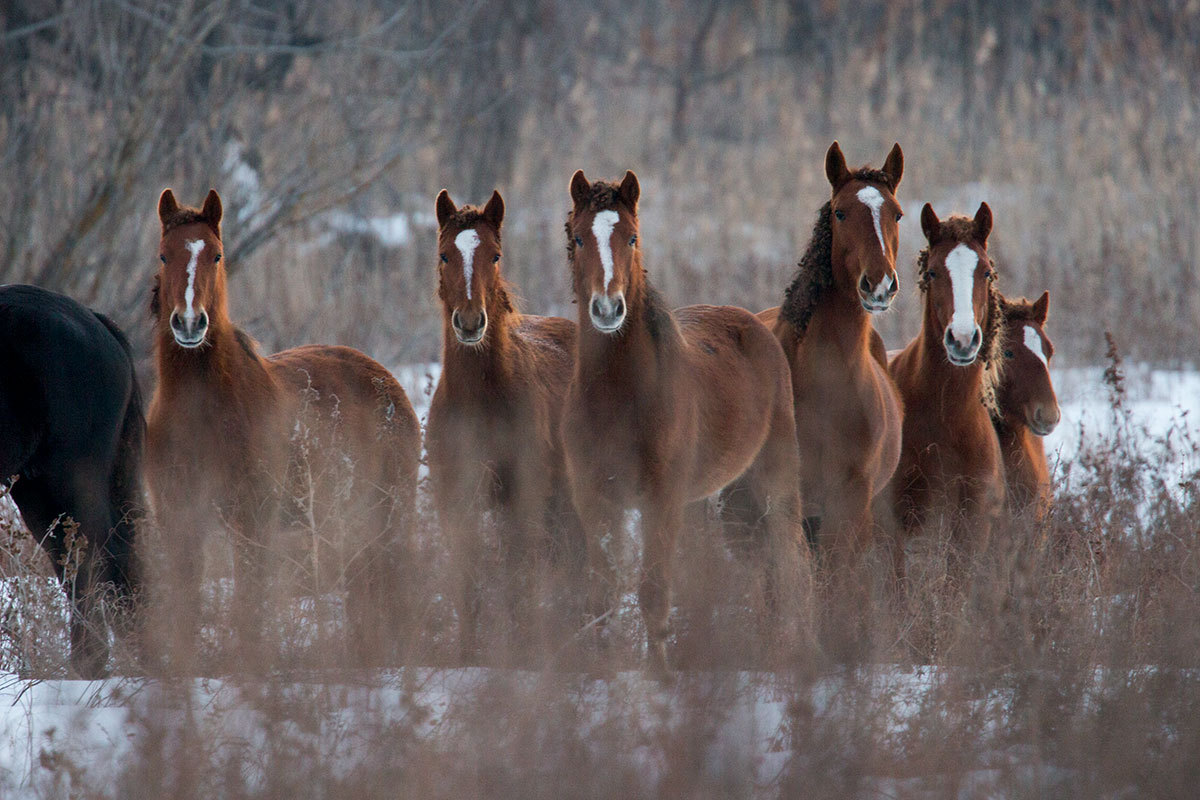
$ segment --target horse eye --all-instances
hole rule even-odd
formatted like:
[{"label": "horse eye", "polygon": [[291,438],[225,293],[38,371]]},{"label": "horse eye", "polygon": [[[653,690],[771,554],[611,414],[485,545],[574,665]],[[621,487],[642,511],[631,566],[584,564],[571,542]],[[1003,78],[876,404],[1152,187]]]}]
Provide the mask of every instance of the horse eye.
[{"label": "horse eye", "polygon": [[495,254],[492,260],[493,263],[497,263],[500,259],[501,258],[500,254]]},{"label": "horse eye", "polygon": [[216,263],[220,261],[222,256],[223,255],[219,253],[214,256],[214,263]]},{"label": "horse eye", "polygon": [[835,210],[834,215],[839,221],[843,221],[845,218],[845,213],[841,210]]},{"label": "horse eye", "polygon": [[163,264],[167,264],[167,259],[165,255],[160,254],[160,260]]},{"label": "horse eye", "polygon": [[632,235],[629,241],[629,244],[631,247],[635,245],[637,241],[637,235],[635,234],[633,235]]},{"label": "horse eye", "polygon": [[1004,358],[1011,359],[1015,357],[1013,351],[1008,349],[1003,350]]},{"label": "horse eye", "polygon": [[901,218],[903,217],[903,213],[902,212],[898,212],[895,217],[896,221],[896,222],[900,222]]},{"label": "horse eye", "polygon": [[582,247],[584,243],[580,236],[576,235],[574,238],[575,246]]},{"label": "horse eye", "polygon": [[932,279],[937,277],[937,272],[934,270],[927,270],[927,276]]},{"label": "horse eye", "polygon": [[448,263],[448,258],[446,254],[444,253],[440,253],[442,254],[439,254],[440,261],[443,263]]}]

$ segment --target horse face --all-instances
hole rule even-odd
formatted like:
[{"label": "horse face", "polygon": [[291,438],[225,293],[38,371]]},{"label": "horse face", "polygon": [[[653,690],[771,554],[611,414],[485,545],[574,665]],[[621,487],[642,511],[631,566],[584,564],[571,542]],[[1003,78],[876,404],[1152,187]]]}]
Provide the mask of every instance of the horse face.
[{"label": "horse face", "polygon": [[210,190],[202,210],[183,209],[176,202],[172,190],[166,189],[160,198],[159,213],[164,232],[160,243],[157,305],[159,322],[168,326],[177,345],[187,349],[198,348],[205,343],[210,323],[210,311],[223,307],[224,280],[223,249],[220,236],[221,202],[215,190]]},{"label": "horse face", "polygon": [[1021,419],[1036,435],[1045,436],[1054,430],[1061,416],[1047,364],[1054,354],[1053,344],[1044,331],[1049,293],[1044,293],[1035,303],[1018,306],[1021,311],[1016,313],[1006,311],[1004,346],[1005,369],[997,393],[998,404],[1004,416]]},{"label": "horse face", "polygon": [[499,278],[499,264],[501,257],[501,240],[500,233],[504,208],[500,194],[494,191],[488,203],[481,211],[467,207],[460,211],[444,189],[438,196],[436,206],[439,225],[439,295],[457,341],[466,346],[478,346],[483,342],[488,322],[486,306]]},{"label": "horse face", "polygon": [[594,200],[594,188],[580,170],[573,175],[570,190],[575,205],[568,224],[569,248],[574,272],[576,297],[579,302],[586,301],[590,320],[594,328],[601,333],[614,334],[621,329],[627,315],[626,295],[634,280],[635,261],[638,253],[638,225],[636,210],[640,189],[636,175],[629,170],[620,185],[613,194],[612,201],[597,209]]},{"label": "horse face", "polygon": [[[865,181],[853,178],[838,143],[834,141],[826,155],[826,172],[832,188],[831,213],[833,262],[841,268],[834,277],[840,289],[846,292],[856,292],[864,309],[871,313],[879,313],[888,309],[899,289],[899,281],[895,266],[899,235],[898,222],[904,214],[892,191],[885,182]],[[892,188],[898,187],[903,172],[903,155],[897,143],[888,156],[882,171],[890,176]]]},{"label": "horse face", "polygon": [[962,217],[940,222],[927,202],[922,211],[922,225],[930,245],[922,282],[937,326],[944,331],[942,339],[949,361],[956,366],[967,366],[975,361],[983,342],[983,327],[987,319],[990,289],[995,273],[986,250],[986,241],[991,228],[991,212],[986,203],[982,203],[974,220]]}]

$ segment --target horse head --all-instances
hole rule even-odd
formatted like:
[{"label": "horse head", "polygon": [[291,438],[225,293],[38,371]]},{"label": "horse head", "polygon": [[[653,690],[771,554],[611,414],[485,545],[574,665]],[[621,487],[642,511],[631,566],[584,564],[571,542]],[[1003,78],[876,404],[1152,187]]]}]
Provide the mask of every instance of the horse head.
[{"label": "horse head", "polygon": [[936,325],[933,329],[943,331],[942,340],[949,361],[956,366],[967,366],[975,361],[983,345],[991,304],[992,283],[996,276],[987,251],[987,239],[992,227],[992,213],[987,203],[981,203],[975,217],[952,216],[943,222],[939,220],[931,205],[926,203],[921,212],[921,224],[929,246],[921,253],[920,286],[926,297],[926,325]]},{"label": "horse head", "polygon": [[575,294],[578,302],[586,304],[593,328],[604,334],[615,334],[622,328],[631,302],[641,286],[642,276],[638,234],[637,204],[640,194],[640,186],[636,175],[628,170],[619,185],[598,181],[591,184],[580,169],[573,175],[569,187],[573,205],[567,224],[568,250],[573,272]]},{"label": "horse head", "polygon": [[903,213],[895,195],[903,173],[903,155],[899,144],[894,144],[881,171],[867,168],[851,171],[836,140],[827,151],[825,169],[831,188],[833,281],[839,292],[852,296],[856,293],[864,309],[872,313],[884,311],[889,307],[899,288],[899,281],[895,266],[899,238],[898,225]]},{"label": "horse head", "polygon": [[1002,301],[1005,321],[1003,351],[1005,362],[1004,373],[997,390],[998,407],[1002,417],[1023,422],[1037,435],[1044,436],[1052,432],[1059,422],[1061,414],[1047,364],[1054,354],[1053,344],[1044,329],[1048,313],[1048,291],[1032,302],[1024,299]]},{"label": "horse head", "polygon": [[436,198],[436,214],[439,227],[438,241],[439,263],[439,295],[457,341],[466,346],[478,346],[483,342],[488,323],[487,307],[489,298],[500,289],[501,229],[504,213],[504,201],[496,190],[482,210],[471,206],[457,208],[444,188]]},{"label": "horse head", "polygon": [[224,318],[226,311],[226,283],[220,227],[222,212],[221,200],[215,189],[210,190],[201,209],[181,207],[169,187],[160,196],[158,211],[162,228],[159,257],[161,263],[152,310],[157,318],[157,323],[169,329],[176,344],[184,349],[195,349],[204,344],[214,317]]}]

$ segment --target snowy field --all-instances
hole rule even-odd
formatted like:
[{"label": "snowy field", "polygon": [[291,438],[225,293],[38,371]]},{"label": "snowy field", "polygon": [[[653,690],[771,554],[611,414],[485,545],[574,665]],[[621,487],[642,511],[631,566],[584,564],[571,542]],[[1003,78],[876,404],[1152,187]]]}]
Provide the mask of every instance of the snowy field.
[{"label": "snowy field", "polygon": [[[478,740],[479,725],[466,723],[491,696],[561,697],[570,707],[561,720],[528,720],[530,729],[550,736],[539,748],[609,741],[615,724],[630,737],[622,768],[638,775],[648,793],[666,768],[652,744],[684,726],[701,725],[712,729],[702,759],[706,769],[752,776],[765,797],[795,754],[787,750],[789,717],[784,697],[795,697],[795,687],[781,687],[782,677],[760,673],[690,674],[665,687],[632,672],[598,677],[503,670],[414,668],[357,676],[358,683],[290,683],[274,687],[272,700],[308,704],[321,712],[313,727],[298,726],[285,737],[297,750],[312,750],[325,771],[353,773],[358,759],[372,757],[396,730],[407,730],[408,748],[431,749],[448,757],[471,758],[488,743]],[[131,761],[186,720],[203,734],[205,754],[215,768],[235,753],[253,753],[270,726],[262,712],[266,690],[211,678],[168,686],[146,679],[116,678],[103,681],[31,680],[0,674],[0,798],[129,797]],[[937,669],[878,667],[868,676],[822,677],[804,687],[812,718],[852,720],[856,708],[839,706],[849,681],[891,710],[885,725],[874,730],[880,747],[901,736],[930,695],[955,677]],[[1134,435],[1148,441],[1200,437],[1200,372],[1134,368],[1127,370],[1127,406]],[[1060,370],[1054,375],[1064,419],[1046,443],[1059,475],[1084,442],[1112,433],[1115,423],[1099,367]],[[1028,759],[1017,746],[985,754],[983,764],[955,794],[946,795],[928,778],[878,774],[869,780],[879,796],[1002,796],[1016,774],[1037,790],[1049,791],[1068,775]],[[437,370],[434,364],[395,370],[423,418]],[[973,702],[1001,709],[989,718],[1002,719],[1008,698],[991,691]],[[1191,450],[1184,448],[1174,469],[1182,476],[1200,469]],[[261,777],[243,768],[239,778],[252,790]],[[696,708],[720,709],[714,718],[696,720]],[[696,703],[696,697],[720,696],[720,703]],[[555,725],[570,726],[570,735],[555,736]],[[544,714],[545,702],[529,706]]]}]

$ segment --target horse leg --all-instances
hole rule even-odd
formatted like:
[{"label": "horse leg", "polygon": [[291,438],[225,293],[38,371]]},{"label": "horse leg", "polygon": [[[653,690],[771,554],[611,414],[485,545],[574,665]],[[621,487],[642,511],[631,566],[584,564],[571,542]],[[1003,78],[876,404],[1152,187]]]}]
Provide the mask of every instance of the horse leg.
[{"label": "horse leg", "polygon": [[51,478],[20,479],[13,487],[13,497],[27,525],[46,550],[70,603],[71,662],[76,672],[83,678],[98,678],[104,676],[109,651],[101,597],[106,569],[104,546],[109,533],[106,494],[98,482],[90,478],[96,471],[87,464],[76,464],[53,474],[71,473],[70,481],[65,485]]},{"label": "horse leg", "polygon": [[624,516],[624,508],[612,499],[581,481],[572,481],[572,498],[584,531],[587,566],[587,620],[585,627],[593,627],[599,632],[605,628],[608,618],[620,608],[620,579],[616,565],[623,546],[624,532],[621,527]]},{"label": "horse leg", "polygon": [[399,627],[408,623],[404,599],[408,573],[404,550],[407,515],[401,501],[390,492],[372,487],[358,496],[365,509],[362,519],[354,521],[347,543],[349,551],[345,557],[347,618],[353,656],[362,667],[389,661],[396,646],[395,637]]},{"label": "horse leg", "polygon": [[648,501],[641,507],[643,548],[642,578],[638,590],[638,600],[647,633],[647,660],[649,669],[654,675],[665,676],[669,672],[667,659],[666,640],[669,634],[669,618],[671,606],[671,580],[675,545],[682,526],[684,514],[684,500],[678,491],[652,493]]}]

